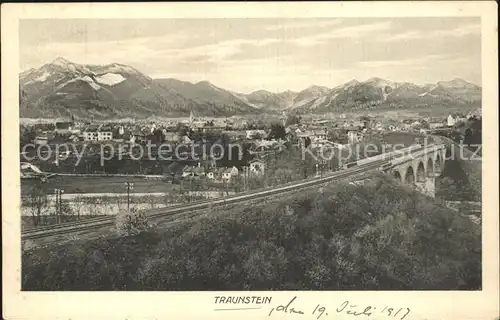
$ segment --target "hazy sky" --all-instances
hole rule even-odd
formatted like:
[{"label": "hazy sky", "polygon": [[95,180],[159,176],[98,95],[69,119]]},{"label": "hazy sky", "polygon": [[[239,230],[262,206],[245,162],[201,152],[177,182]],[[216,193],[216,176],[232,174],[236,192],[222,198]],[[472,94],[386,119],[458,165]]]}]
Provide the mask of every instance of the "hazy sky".
[{"label": "hazy sky", "polygon": [[313,84],[332,87],[353,79],[364,80],[375,76],[395,81],[407,81],[421,84],[459,77],[477,84],[481,85],[481,47],[479,18],[382,18],[271,19],[170,19],[118,20],[114,19],[28,20],[20,20],[20,69],[36,68],[61,56],[75,63],[90,64],[104,64],[116,62],[130,65],[154,78],[174,78],[195,82],[207,80],[218,86],[241,92],[265,89],[270,91],[301,90]]}]

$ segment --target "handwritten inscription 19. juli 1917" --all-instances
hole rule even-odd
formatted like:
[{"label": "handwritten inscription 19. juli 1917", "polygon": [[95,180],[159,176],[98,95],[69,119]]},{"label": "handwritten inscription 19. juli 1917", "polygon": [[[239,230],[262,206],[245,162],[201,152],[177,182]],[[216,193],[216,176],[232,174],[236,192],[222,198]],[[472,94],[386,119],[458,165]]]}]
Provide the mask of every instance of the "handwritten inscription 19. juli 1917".
[{"label": "handwritten inscription 19. juli 1917", "polygon": [[285,305],[280,305],[271,309],[268,315],[270,316],[276,312],[282,312],[290,314],[296,314],[305,315],[309,313],[317,319],[323,318],[335,314],[339,315],[342,314],[357,317],[361,316],[364,317],[370,317],[376,315],[389,317],[401,320],[405,319],[410,314],[411,310],[408,308],[398,308],[387,306],[383,306],[359,305],[353,304],[346,300],[336,307],[331,311],[327,310],[327,307],[318,304],[312,311],[306,311],[294,305],[298,297],[294,297]]}]

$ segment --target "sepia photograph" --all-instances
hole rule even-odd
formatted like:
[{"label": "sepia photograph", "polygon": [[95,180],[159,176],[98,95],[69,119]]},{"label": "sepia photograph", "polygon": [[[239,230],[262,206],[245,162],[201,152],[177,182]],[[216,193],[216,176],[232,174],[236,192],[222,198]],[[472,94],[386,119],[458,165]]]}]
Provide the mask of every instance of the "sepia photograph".
[{"label": "sepia photograph", "polygon": [[[8,166],[19,177],[9,197],[20,204],[12,221],[19,225],[19,279],[21,292],[91,291],[219,292],[209,296],[215,310],[266,309],[260,316],[312,314],[312,319],[355,316],[402,319],[417,318],[408,306],[360,305],[346,299],[310,310],[299,303],[301,291],[327,292],[332,291],[444,291],[481,292],[485,285],[484,187],[488,180],[498,187],[498,167],[488,175],[483,162],[483,148],[487,132],[483,119],[489,107],[498,113],[498,105],[485,105],[485,66],[481,15],[383,16],[281,16],[102,17],[97,14],[84,17],[44,16],[17,19],[15,74],[18,101],[10,101],[7,119],[2,100],[2,126],[10,120],[9,131],[19,132],[11,151],[19,162]],[[279,301],[271,296],[276,291],[293,292]],[[497,140],[497,131],[490,127],[488,135]],[[489,214],[498,215],[498,207],[489,207]],[[2,129],[2,140],[11,139]]]}]

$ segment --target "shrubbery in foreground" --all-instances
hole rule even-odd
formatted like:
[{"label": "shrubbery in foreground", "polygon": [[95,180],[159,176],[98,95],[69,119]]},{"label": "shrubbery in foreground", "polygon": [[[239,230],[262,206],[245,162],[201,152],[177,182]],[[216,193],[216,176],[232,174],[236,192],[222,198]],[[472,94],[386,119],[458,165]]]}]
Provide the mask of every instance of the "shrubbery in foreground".
[{"label": "shrubbery in foreground", "polygon": [[378,178],[373,184],[363,186],[341,185],[318,192],[302,194],[265,207],[251,207],[201,220],[192,225],[182,225],[167,231],[145,231],[136,235],[28,251],[23,254],[23,290],[261,290],[353,289],[481,289],[481,244],[480,227],[413,191],[403,188],[387,178]]},{"label": "shrubbery in foreground", "polygon": [[116,218],[115,226],[117,230],[120,234],[125,236],[136,235],[148,229],[149,227],[148,221],[145,213],[134,209],[128,211],[124,211],[119,213]]}]

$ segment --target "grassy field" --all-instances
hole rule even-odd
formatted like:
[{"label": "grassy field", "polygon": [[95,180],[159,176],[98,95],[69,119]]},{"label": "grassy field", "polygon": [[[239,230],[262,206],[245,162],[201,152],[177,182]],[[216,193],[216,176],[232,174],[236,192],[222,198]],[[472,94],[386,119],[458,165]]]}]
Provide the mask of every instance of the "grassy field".
[{"label": "grassy field", "polygon": [[[417,138],[421,142],[419,143],[423,143],[424,138],[426,138],[426,136],[422,134],[413,132],[386,132],[382,134],[383,139],[385,143],[393,145],[402,144],[406,146],[410,145],[415,144]],[[432,138],[428,137],[429,140],[428,143],[432,143]]]},{"label": "grassy field", "polygon": [[[132,193],[145,193],[168,192],[179,186],[159,180],[146,180],[145,178],[123,177],[85,177],[63,176],[55,176],[48,179],[47,183],[44,184],[46,189],[50,191],[56,188],[63,189],[65,193],[125,193],[126,191],[125,182],[131,182],[134,184]],[[37,183],[31,180],[21,180],[21,194],[24,195]]]}]

